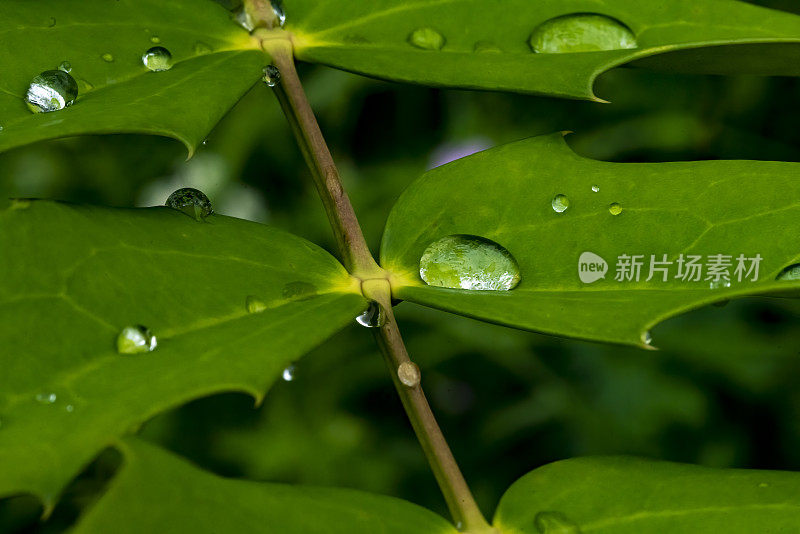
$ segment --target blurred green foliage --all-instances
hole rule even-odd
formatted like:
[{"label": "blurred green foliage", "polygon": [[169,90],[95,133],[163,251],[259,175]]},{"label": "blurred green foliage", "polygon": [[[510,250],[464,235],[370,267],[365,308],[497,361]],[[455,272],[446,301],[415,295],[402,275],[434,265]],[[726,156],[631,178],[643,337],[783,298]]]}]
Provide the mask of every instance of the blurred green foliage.
[{"label": "blurred green foliage", "polygon": [[[629,454],[715,466],[800,469],[800,390],[794,386],[800,367],[800,304],[794,300],[754,298],[701,310],[667,322],[652,333],[657,352],[573,342],[488,325],[403,303],[396,308],[410,352],[423,371],[423,382],[435,413],[484,511],[491,514],[501,493],[520,475],[546,462],[579,455]],[[796,103],[800,93],[800,79],[679,76],[632,69],[618,69],[601,77],[596,92],[611,105],[501,94],[440,90],[379,82],[328,69],[306,67],[300,72],[371,246],[376,250],[391,205],[406,186],[437,159],[470,147],[486,147],[556,130],[573,130],[567,141],[582,156],[618,162],[720,159],[800,160],[800,133]],[[354,324],[297,363],[295,380],[276,385],[259,408],[246,396],[230,394],[203,399],[157,418],[143,428],[143,435],[220,474],[254,479],[352,487],[398,496],[446,513],[443,503],[369,332]],[[201,188],[211,197],[217,212],[276,225],[334,250],[330,229],[290,131],[267,87],[257,86],[232,110],[190,162],[179,142],[139,135],[75,138],[29,146],[0,155],[0,195],[8,197],[38,197],[116,206],[161,204],[172,190],[186,186]],[[107,459],[89,469],[70,489],[49,522],[33,524],[38,508],[24,497],[0,501],[0,522],[12,531],[52,531],[71,521],[109,477],[114,462]]]}]

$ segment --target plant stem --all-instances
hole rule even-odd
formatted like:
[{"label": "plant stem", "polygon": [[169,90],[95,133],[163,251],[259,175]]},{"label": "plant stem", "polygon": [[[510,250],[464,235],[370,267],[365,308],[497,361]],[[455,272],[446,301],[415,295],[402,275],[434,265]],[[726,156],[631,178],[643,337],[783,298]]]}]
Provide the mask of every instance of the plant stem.
[{"label": "plant stem", "polygon": [[398,376],[398,370],[403,363],[419,372],[409,357],[392,310],[389,276],[375,261],[369,250],[349,199],[341,184],[338,171],[324,139],[296,72],[291,41],[285,38],[269,38],[275,33],[263,33],[262,46],[271,56],[281,75],[280,83],[275,86],[275,93],[296,137],[308,165],[312,172],[317,190],[323,202],[346,267],[352,275],[362,280],[362,294],[380,304],[386,322],[374,333],[404,407],[445,499],[456,526],[462,531],[477,534],[495,532],[486,521],[479,509],[431,410],[419,381],[409,386],[403,383]]}]

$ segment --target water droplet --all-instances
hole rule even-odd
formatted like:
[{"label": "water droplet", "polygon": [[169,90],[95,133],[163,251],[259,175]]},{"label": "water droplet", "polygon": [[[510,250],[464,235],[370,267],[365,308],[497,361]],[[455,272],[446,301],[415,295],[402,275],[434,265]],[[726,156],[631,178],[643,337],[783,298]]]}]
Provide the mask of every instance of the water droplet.
[{"label": "water droplet", "polygon": [[282,296],[287,299],[302,300],[312,297],[317,294],[317,287],[311,283],[303,281],[296,281],[285,284],[282,290]]},{"label": "water droplet", "polygon": [[286,20],[286,16],[282,1],[280,0],[271,0],[271,6],[279,27],[283,28]]},{"label": "water droplet", "polygon": [[200,55],[204,55],[213,52],[212,47],[206,43],[199,41],[193,47],[195,54]]},{"label": "water droplet", "polygon": [[376,302],[372,300],[365,311],[356,317],[356,321],[361,325],[368,328],[378,328],[384,325],[386,320],[386,314],[382,307]]},{"label": "water droplet", "polygon": [[50,27],[51,28],[56,26],[57,22],[55,17],[50,17],[47,22],[48,27]]},{"label": "water droplet", "polygon": [[762,482],[758,484],[759,489],[760,488],[765,488],[769,487],[769,484],[765,482]]},{"label": "water droplet", "polygon": [[477,41],[474,46],[473,51],[477,53],[501,53],[502,51],[499,46],[494,43],[490,41]]},{"label": "water droplet", "polygon": [[296,368],[293,364],[288,366],[283,370],[282,375],[282,379],[285,381],[290,382],[294,380],[296,373]]},{"label": "water droplet", "polygon": [[156,47],[152,47],[143,54],[142,59],[143,64],[150,70],[156,72],[165,71],[172,68],[172,55],[166,48],[158,46]]},{"label": "water droplet", "polygon": [[636,37],[630,29],[619,21],[607,16],[596,14],[577,14],[563,16],[548,20],[536,28],[529,39],[529,45],[534,52],[541,53],[563,53],[586,52],[627,49],[632,49],[637,47]]},{"label": "water droplet", "polygon": [[1,133],[4,129],[4,128],[1,124],[0,126],[0,131]]},{"label": "water droplet", "polygon": [[267,307],[266,303],[262,300],[255,296],[251,295],[246,298],[246,308],[249,313],[259,313],[265,311]]},{"label": "water droplet", "polygon": [[181,211],[199,221],[204,219],[213,213],[211,202],[207,196],[202,192],[193,188],[181,188],[172,193],[168,198],[165,205],[171,208]]},{"label": "water droplet", "polygon": [[800,280],[800,264],[794,264],[784,269],[776,278],[778,280],[785,280],[789,281],[796,280]]},{"label": "water droplet", "polygon": [[57,395],[54,393],[38,393],[34,398],[39,402],[45,404],[51,404],[55,403],[57,399]]},{"label": "water droplet", "polygon": [[443,35],[430,27],[415,29],[408,37],[408,41],[411,45],[424,50],[441,50],[445,44],[446,41]]},{"label": "water droplet", "polygon": [[123,354],[135,354],[149,352],[153,351],[157,345],[157,340],[147,327],[140,325],[128,326],[122,329],[117,338],[116,344],[118,353]]},{"label": "water droplet", "polygon": [[615,203],[610,204],[608,209],[610,214],[616,216],[622,213],[623,209],[619,203],[613,202]]},{"label": "water droplet", "polygon": [[534,521],[536,528],[540,534],[580,534],[580,530],[577,524],[576,524],[560,512],[550,511],[544,511],[536,514]]},{"label": "water droplet", "polygon": [[519,283],[521,278],[518,264],[510,252],[496,242],[480,237],[468,235],[450,235],[442,238],[430,244],[425,250],[420,260],[420,277],[429,285],[439,287],[473,290],[511,290]]},{"label": "water droplet", "polygon": [[421,377],[419,367],[413,362],[407,361],[400,364],[397,369],[397,375],[402,384],[408,387],[415,387],[420,383]]},{"label": "water droplet", "polygon": [[280,82],[281,74],[279,70],[275,65],[269,65],[264,68],[263,73],[263,79],[266,84],[270,87],[274,87]]},{"label": "water droplet", "polygon": [[159,44],[161,41],[161,39],[157,36],[152,36],[150,39],[151,43],[155,44]]},{"label": "water droplet", "polygon": [[232,17],[234,21],[249,32],[252,32],[255,28],[255,24],[252,18],[243,7],[233,13]]},{"label": "water droplet", "polygon": [[711,281],[709,285],[710,289],[720,289],[727,288],[731,287],[731,283],[729,280],[721,279],[717,280]]},{"label": "water droplet", "polygon": [[70,62],[65,60],[58,66],[58,70],[60,70],[64,72],[69,73],[72,71],[72,66]]},{"label": "water droplet", "polygon": [[109,63],[114,61],[114,57],[112,54],[108,53],[105,53],[101,55],[101,57],[105,62],[109,62]]},{"label": "water droplet", "polygon": [[600,189],[598,185],[592,185],[591,188],[592,192],[596,193],[600,191]]},{"label": "water droplet", "polygon": [[69,404],[65,406],[65,410],[69,413],[72,413],[74,410],[74,406],[71,404]]},{"label": "water droplet", "polygon": [[650,331],[646,331],[641,335],[641,339],[642,343],[648,346],[652,345],[652,336]]},{"label": "water droplet", "polygon": [[78,79],[77,83],[80,89],[80,92],[86,92],[90,91],[95,88],[94,87],[91,83],[84,79]]},{"label": "water droplet", "polygon": [[566,211],[569,207],[570,203],[569,199],[563,194],[557,194],[553,199],[551,203],[553,210],[558,213],[562,213]]},{"label": "water droplet", "polygon": [[33,79],[26,94],[26,101],[29,109],[35,113],[57,111],[73,104],[78,95],[78,85],[70,74],[60,70],[51,70],[44,72]]}]

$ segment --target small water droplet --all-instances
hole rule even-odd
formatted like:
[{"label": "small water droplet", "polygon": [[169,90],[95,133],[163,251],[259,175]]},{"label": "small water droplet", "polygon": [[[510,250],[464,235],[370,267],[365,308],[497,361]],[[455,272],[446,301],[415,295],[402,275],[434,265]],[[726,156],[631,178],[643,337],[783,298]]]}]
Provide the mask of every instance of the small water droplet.
[{"label": "small water droplet", "polygon": [[440,50],[444,47],[446,40],[442,34],[432,28],[427,27],[414,30],[408,37],[408,42],[415,47],[426,50]]},{"label": "small water droplet", "polygon": [[249,32],[252,32],[255,28],[255,24],[252,18],[243,7],[231,14],[233,20],[243,28]]},{"label": "small water droplet", "polygon": [[652,336],[650,331],[645,331],[641,336],[641,340],[645,345],[650,346],[652,345]]},{"label": "small water droplet", "polygon": [[630,29],[618,20],[604,15],[583,13],[583,14],[567,15],[548,20],[536,28],[531,35],[529,42],[532,51],[539,53],[567,53],[603,51],[625,49],[632,49],[637,47],[636,37]]},{"label": "small water droplet", "polygon": [[94,88],[93,84],[84,79],[78,79],[77,82],[80,89],[80,92],[85,92],[83,93],[90,91]]},{"label": "small water droplet", "polygon": [[72,413],[74,410],[74,406],[71,404],[69,404],[65,406],[65,410],[69,413]]},{"label": "small water droplet", "polygon": [[66,72],[59,70],[50,70],[42,73],[33,79],[26,94],[26,102],[30,110],[35,113],[57,111],[73,104],[78,95],[78,85],[72,76]]},{"label": "small water droplet", "polygon": [[157,345],[157,339],[148,328],[142,325],[128,326],[122,329],[117,338],[116,344],[118,353],[123,354],[135,354],[149,352],[153,351]]},{"label": "small water droplet", "polygon": [[623,209],[619,203],[613,202],[615,203],[610,204],[608,209],[610,214],[616,216],[622,213]]},{"label": "small water droplet", "polygon": [[303,281],[295,281],[285,284],[282,290],[282,294],[283,298],[297,300],[304,300],[314,296],[317,292],[317,287],[311,283]]},{"label": "small water droplet", "polygon": [[158,44],[162,41],[161,40],[158,36],[153,36],[150,38],[150,42],[154,44]]},{"label": "small water droplet", "polygon": [[420,260],[420,277],[429,285],[439,287],[473,290],[510,290],[517,286],[521,278],[519,267],[511,253],[496,242],[480,237],[468,235],[450,235],[433,242],[426,248]]},{"label": "small water droplet", "polygon": [[397,375],[402,384],[408,387],[415,387],[420,384],[421,376],[419,368],[414,362],[407,361],[400,364],[397,369]]},{"label": "small water droplet", "polygon": [[592,192],[597,193],[600,191],[600,187],[597,185],[592,185],[591,188]]},{"label": "small water droplet", "polygon": [[105,62],[109,62],[109,63],[114,61],[114,56],[110,53],[105,53],[101,55],[101,57]]},{"label": "small water droplet", "polygon": [[259,313],[265,311],[267,307],[266,303],[262,300],[255,296],[251,295],[246,297],[246,308],[249,313]]},{"label": "small water droplet", "polygon": [[570,202],[566,196],[562,194],[557,194],[553,199],[551,203],[552,208],[555,212],[559,213],[563,213],[569,208]]},{"label": "small water droplet", "polygon": [[283,370],[282,375],[282,380],[289,382],[294,381],[296,373],[296,368],[294,364],[288,366]]},{"label": "small water droplet", "polygon": [[181,211],[199,221],[204,219],[213,213],[211,202],[207,196],[202,192],[193,188],[181,188],[172,193],[168,198],[165,205],[171,208]]},{"label": "small water droplet", "polygon": [[143,64],[150,70],[156,72],[166,71],[172,68],[172,55],[166,48],[158,46],[149,49],[143,54],[142,59]]},{"label": "small water droplet", "polygon": [[382,307],[376,302],[372,300],[365,311],[356,317],[356,321],[362,326],[369,328],[378,328],[384,325],[386,320],[386,314]]},{"label": "small water droplet", "polygon": [[718,279],[720,280],[715,280],[710,282],[709,285],[710,289],[720,289],[727,288],[731,287],[731,282],[728,280],[722,279]]},{"label": "small water droplet", "polygon": [[785,268],[776,278],[778,280],[785,280],[787,281],[800,280],[800,264],[795,264]]},{"label": "small water droplet", "polygon": [[66,60],[59,64],[58,69],[64,72],[69,73],[72,71],[72,66],[70,62]]},{"label": "small water droplet", "polygon": [[263,73],[263,79],[266,84],[270,87],[275,87],[279,83],[281,78],[281,74],[279,70],[275,65],[269,65],[264,68]]},{"label": "small water droplet", "polygon": [[285,24],[286,20],[286,16],[282,1],[280,0],[271,0],[271,6],[279,27],[283,28]]},{"label": "small water droplet", "polygon": [[1,133],[4,129],[4,128],[1,124],[0,126],[0,131]]},{"label": "small water droplet", "polygon": [[580,530],[577,524],[570,520],[562,512],[548,511],[544,511],[536,514],[534,521],[536,528],[540,534],[580,534]]},{"label": "small water droplet", "polygon": [[473,51],[477,53],[501,53],[502,51],[499,46],[494,43],[490,41],[477,41],[474,46]]},{"label": "small water droplet", "polygon": [[39,402],[45,404],[51,404],[55,403],[57,399],[57,395],[54,393],[38,393],[34,398]]},{"label": "small water droplet", "polygon": [[47,26],[51,28],[56,26],[57,22],[55,17],[50,17],[47,22]]},{"label": "small water droplet", "polygon": [[213,52],[212,47],[206,43],[199,41],[193,47],[195,54],[200,55],[204,55]]},{"label": "small water droplet", "polygon": [[759,489],[760,488],[765,488],[769,487],[769,484],[765,482],[762,482],[758,484]]}]

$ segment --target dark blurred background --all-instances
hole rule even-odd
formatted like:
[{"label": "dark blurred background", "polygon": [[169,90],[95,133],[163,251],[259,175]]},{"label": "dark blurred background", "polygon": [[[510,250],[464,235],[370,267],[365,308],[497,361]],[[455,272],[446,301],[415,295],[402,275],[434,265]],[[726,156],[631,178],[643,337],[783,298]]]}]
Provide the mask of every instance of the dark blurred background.
[{"label": "dark blurred background", "polygon": [[[795,300],[751,298],[697,311],[672,320],[653,330],[656,352],[563,340],[489,325],[404,303],[395,308],[412,357],[419,363],[431,405],[484,512],[491,515],[501,494],[517,477],[545,463],[577,455],[627,454],[713,466],[800,470],[800,304]],[[731,159],[800,161],[799,79],[685,76],[622,68],[602,76],[595,91],[611,105],[504,94],[442,90],[376,81],[326,68],[303,65],[301,75],[371,246],[377,252],[383,224],[395,199],[425,169],[471,151],[557,130],[574,130],[567,142],[586,157],[619,162]],[[293,380],[276,383],[260,408],[249,397],[231,394],[202,399],[154,419],[143,427],[142,434],[220,475],[261,480],[350,487],[402,497],[446,515],[444,504],[400,405],[370,333],[355,323],[297,363]],[[299,152],[270,89],[259,84],[222,121],[190,162],[181,144],[168,139],[128,135],[74,138],[38,144],[0,155],[0,195],[15,197],[37,197],[124,207],[162,204],[172,190],[186,186],[200,188],[212,198],[216,212],[280,227],[333,250],[332,235]],[[32,524],[38,508],[26,497],[0,501],[0,523],[27,532],[61,530],[95,497],[117,460],[108,452],[66,491],[64,500],[48,523]],[[758,2],[800,12],[794,1]]]}]

